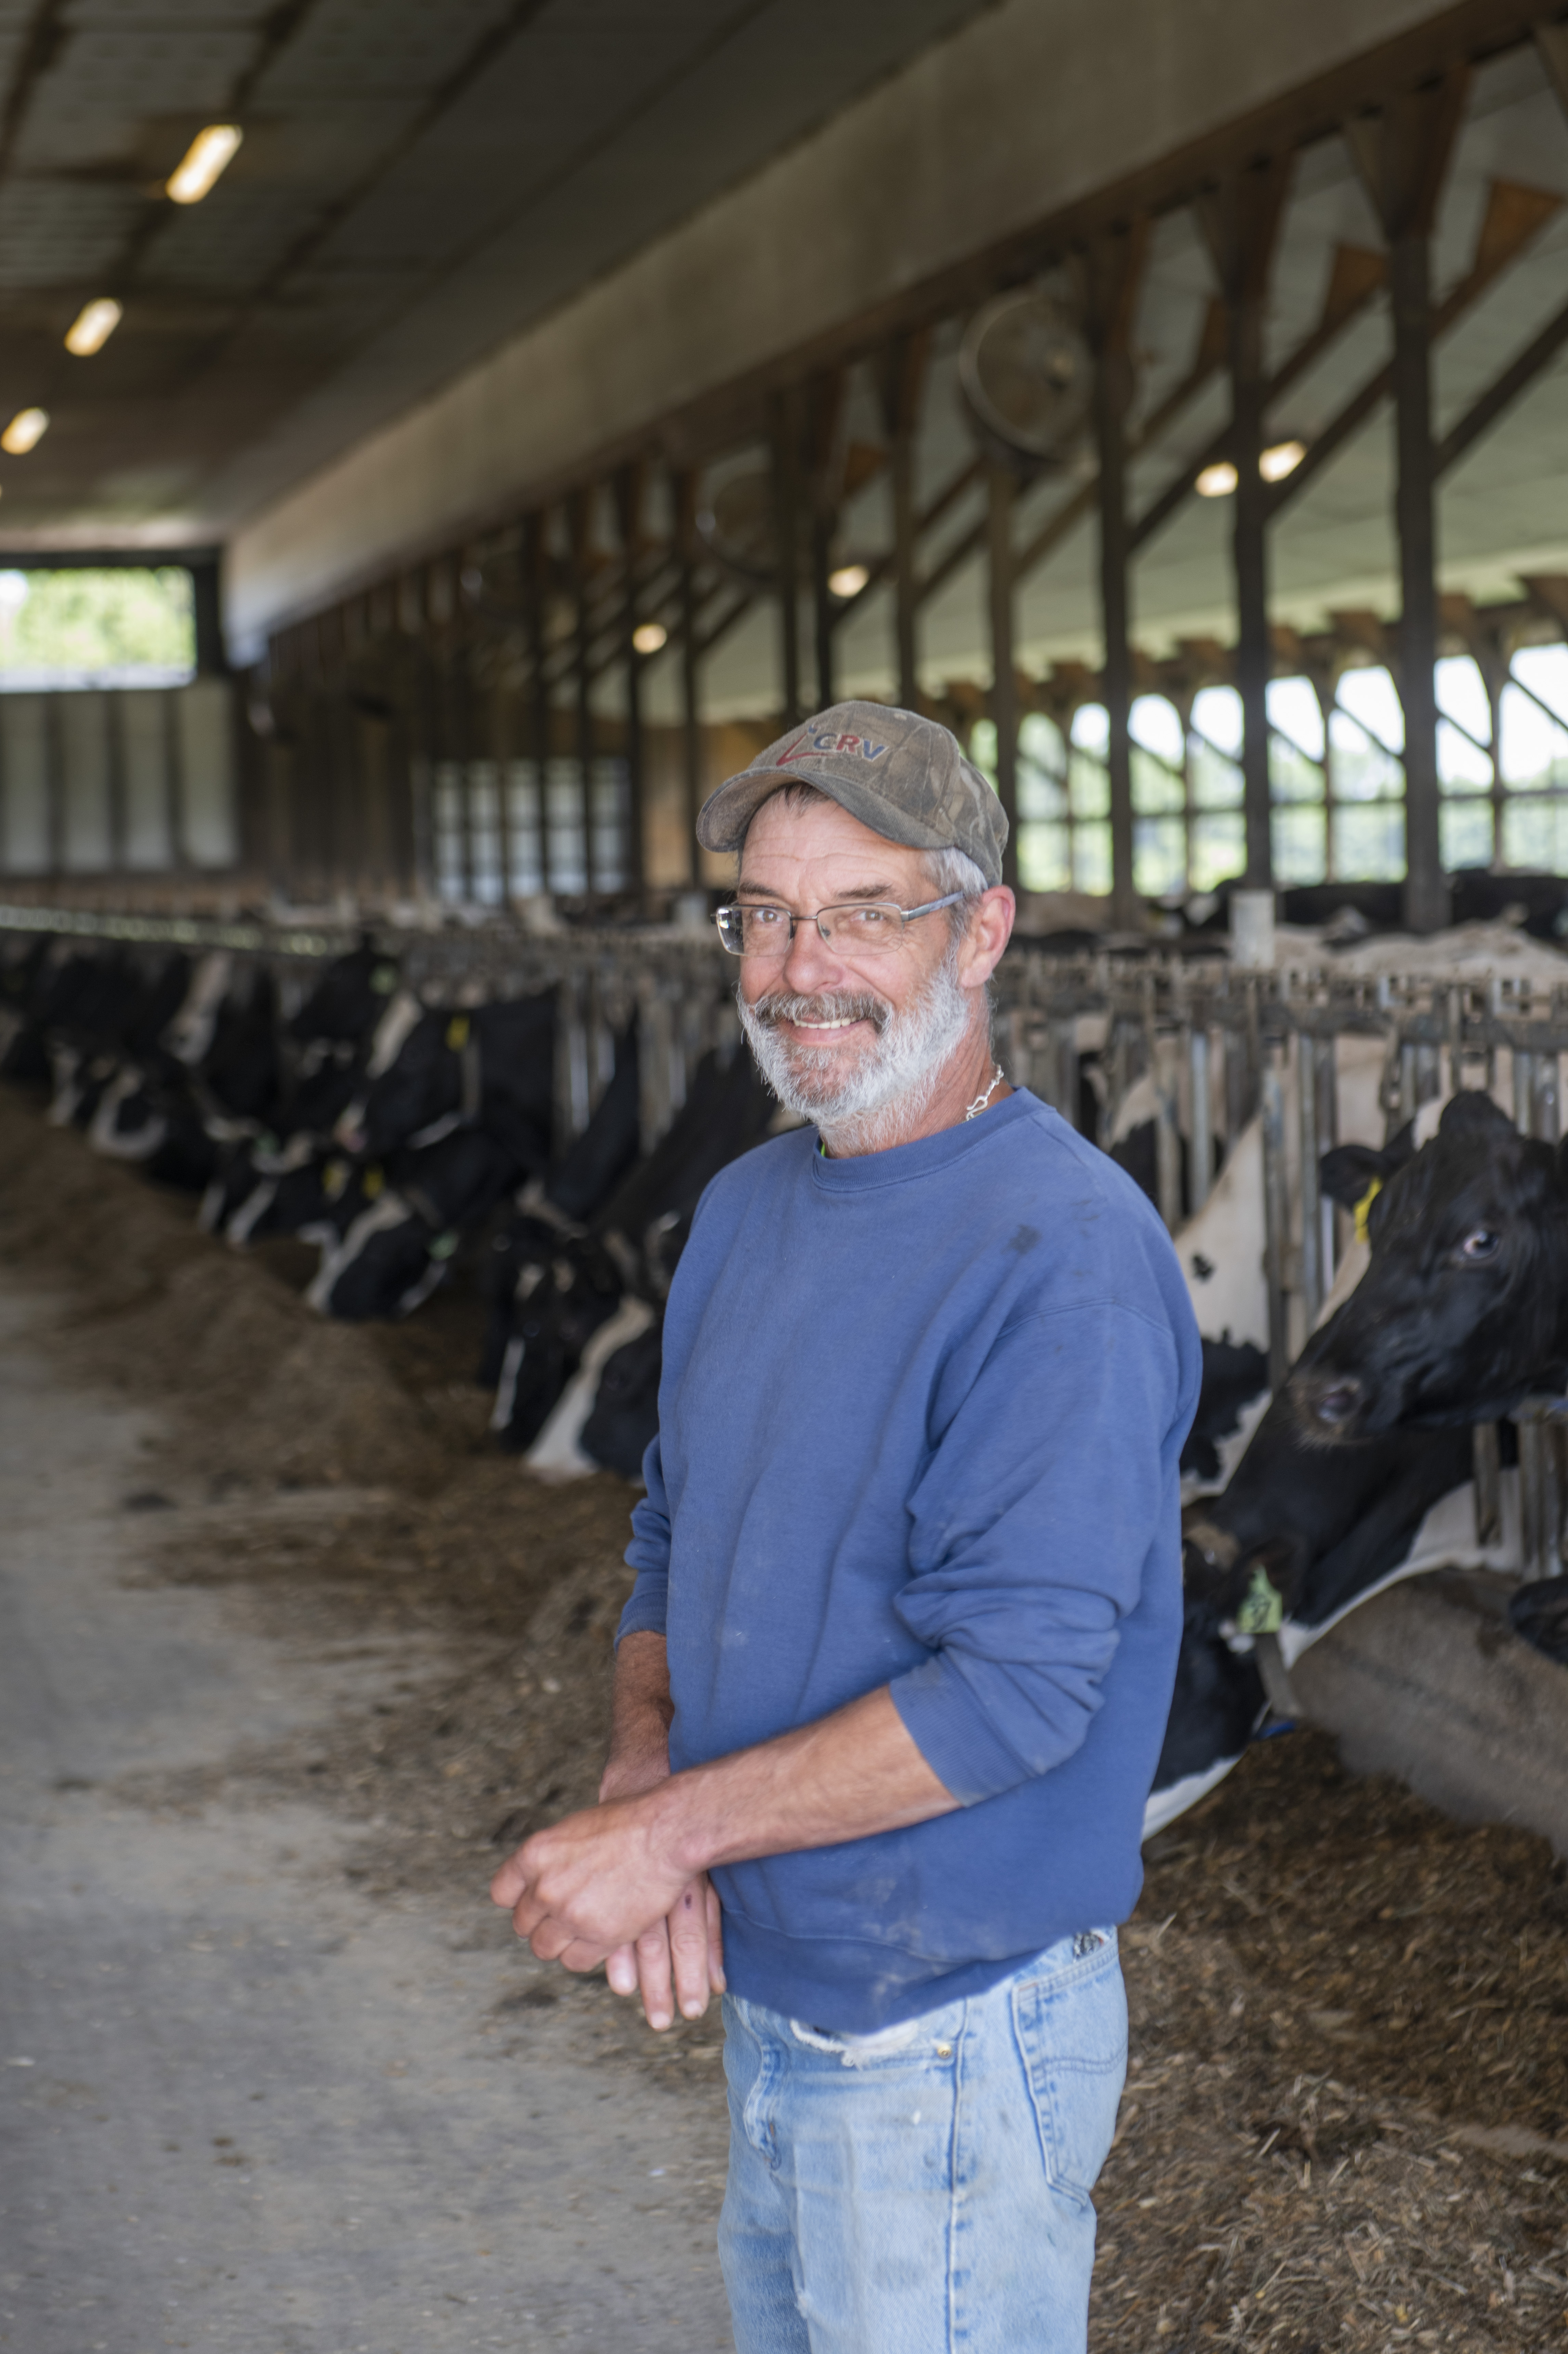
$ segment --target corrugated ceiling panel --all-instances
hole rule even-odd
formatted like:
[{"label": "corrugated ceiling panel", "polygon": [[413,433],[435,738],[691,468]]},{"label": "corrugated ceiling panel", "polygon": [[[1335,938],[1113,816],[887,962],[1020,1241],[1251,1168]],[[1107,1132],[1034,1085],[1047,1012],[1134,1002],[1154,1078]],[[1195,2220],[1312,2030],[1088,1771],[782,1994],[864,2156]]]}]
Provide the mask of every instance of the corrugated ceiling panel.
[{"label": "corrugated ceiling panel", "polygon": [[68,289],[96,277],[115,257],[135,209],[134,201],[118,188],[15,181],[0,189],[0,288],[59,287]]}]

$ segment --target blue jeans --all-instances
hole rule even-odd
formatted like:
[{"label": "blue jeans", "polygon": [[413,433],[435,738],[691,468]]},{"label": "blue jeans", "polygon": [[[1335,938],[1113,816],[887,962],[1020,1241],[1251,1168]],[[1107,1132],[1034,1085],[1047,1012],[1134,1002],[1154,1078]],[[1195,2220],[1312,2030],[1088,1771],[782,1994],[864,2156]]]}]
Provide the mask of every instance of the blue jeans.
[{"label": "blue jeans", "polygon": [[732,2140],[718,2245],[740,2354],[1084,2354],[1096,2225],[1090,2191],[1110,2147],[1127,2062],[1127,2009],[1114,1932],[1093,1932],[1055,1944],[991,1990],[871,2036],[836,2036],[730,1995],[724,2002]]}]

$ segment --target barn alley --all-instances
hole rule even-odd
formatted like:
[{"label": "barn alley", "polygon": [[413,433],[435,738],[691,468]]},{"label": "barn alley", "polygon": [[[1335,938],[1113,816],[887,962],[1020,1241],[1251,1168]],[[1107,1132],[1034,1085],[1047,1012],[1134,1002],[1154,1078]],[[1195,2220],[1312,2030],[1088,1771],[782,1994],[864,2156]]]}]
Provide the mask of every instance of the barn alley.
[{"label": "barn alley", "polygon": [[[921,2264],[948,2266],[940,2345],[1021,2354],[1544,2354],[1568,2333],[1568,25],[1563,1],[696,0],[672,11],[560,0],[30,0],[0,21],[0,2354],[896,2353]],[[728,1910],[747,1999],[655,2031],[606,1975],[535,1957],[488,1890],[574,1816],[585,1840],[891,1692],[925,1810],[798,1818],[678,1850]],[[1098,2211],[1075,2326],[961,2253],[999,2195],[975,2158],[980,2017],[994,1996],[1061,2246]],[[733,2146],[728,2105],[764,2010],[819,2091],[897,2082],[905,2035],[964,1985],[947,2142],[914,2095],[840,2179],[763,2064]],[[770,1208],[713,1278],[716,1211],[789,1170],[839,1215],[932,1146],[955,1204],[893,1260],[894,1204],[832,1281]],[[1066,1169],[1145,1254],[1080,1341],[1007,1349],[1056,1311]],[[729,2168],[792,2190],[790,2287],[747,2324],[719,2267]],[[1126,2043],[1031,2047],[1023,1965],[1086,1983],[1118,1921]],[[951,1422],[943,1250],[983,1251],[988,1300],[1016,1298]],[[872,2212],[923,2121],[949,2221],[888,2191],[891,2238],[834,2276],[821,2229]],[[1152,1267],[1193,1419],[1161,1435],[1124,1342]],[[899,1695],[950,1669],[982,1729],[940,1768]],[[612,1797],[601,1797],[633,1511],[645,1502]],[[1041,1461],[1011,1587],[986,1585],[1014,1469]],[[697,822],[712,795],[776,743],[761,770],[811,791]],[[1114,2136],[1080,2158],[1068,2113],[1126,2062]],[[927,1487],[962,1452],[986,1502],[951,1504],[929,1580]],[[1041,1201],[1004,1218],[998,1158],[1032,1121]],[[1051,1837],[991,1854],[999,1815],[1080,1790]],[[813,1097],[800,1070],[905,1070],[906,1093]],[[1123,1684],[1162,1595],[1170,1658],[1144,1710]],[[813,1517],[889,1479],[875,1545]],[[947,1870],[900,1882],[886,1842],[953,1832]],[[854,1386],[920,1384],[898,1452]],[[1118,1855],[1137,1903],[1054,1916]],[[1132,1559],[1138,1466],[1159,1458],[1158,1506]],[[1147,1737],[1119,1831],[1107,1795]]]}]

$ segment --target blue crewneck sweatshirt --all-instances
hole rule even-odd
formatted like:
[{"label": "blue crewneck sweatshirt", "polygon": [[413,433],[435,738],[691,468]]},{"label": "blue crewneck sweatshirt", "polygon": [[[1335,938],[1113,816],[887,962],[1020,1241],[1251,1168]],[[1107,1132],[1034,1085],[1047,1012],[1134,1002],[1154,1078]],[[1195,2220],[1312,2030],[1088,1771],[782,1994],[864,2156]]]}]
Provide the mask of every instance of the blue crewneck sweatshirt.
[{"label": "blue crewneck sweatshirt", "polygon": [[1140,1827],[1169,1709],[1181,1624],[1178,1459],[1198,1397],[1201,1348],[1178,1263],[1160,1221],[1135,1184],[1041,1102],[1022,1090],[973,1121],[883,1153],[827,1160],[810,1129],[773,1140],[725,1169],[705,1193],[667,1303],[659,1421],[627,1558],[639,1575],[620,1628],[667,1636],[676,1771],[769,1739],[888,1684],[906,1727],[960,1810],[896,1832],[716,1869],[730,1987],[745,1997],[829,2030],[867,2032],[987,1988],[1058,1936],[1125,1919],[1141,1887]]}]

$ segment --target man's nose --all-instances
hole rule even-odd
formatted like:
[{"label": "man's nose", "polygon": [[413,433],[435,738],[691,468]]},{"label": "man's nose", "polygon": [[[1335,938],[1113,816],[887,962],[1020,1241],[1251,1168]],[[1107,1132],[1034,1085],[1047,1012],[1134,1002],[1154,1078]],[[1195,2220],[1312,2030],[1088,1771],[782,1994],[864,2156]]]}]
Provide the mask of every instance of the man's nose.
[{"label": "man's nose", "polygon": [[802,917],[796,925],[792,940],[781,968],[781,980],[788,991],[800,995],[819,993],[843,984],[844,966],[822,937],[813,917]]}]

